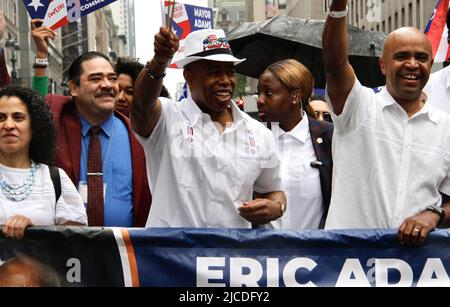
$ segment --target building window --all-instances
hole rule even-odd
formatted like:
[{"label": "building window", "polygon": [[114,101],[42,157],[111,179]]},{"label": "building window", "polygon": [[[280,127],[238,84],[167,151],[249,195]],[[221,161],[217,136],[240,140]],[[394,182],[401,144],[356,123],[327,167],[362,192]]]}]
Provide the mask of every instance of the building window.
[{"label": "building window", "polygon": [[286,9],[287,7],[286,0],[279,0],[278,4],[278,8],[281,9]]},{"label": "building window", "polygon": [[244,11],[239,11],[238,14],[238,20],[246,20],[246,12]]},{"label": "building window", "polygon": [[409,3],[408,8],[408,24],[406,25],[410,26],[414,26],[413,23],[413,8],[412,3]]}]

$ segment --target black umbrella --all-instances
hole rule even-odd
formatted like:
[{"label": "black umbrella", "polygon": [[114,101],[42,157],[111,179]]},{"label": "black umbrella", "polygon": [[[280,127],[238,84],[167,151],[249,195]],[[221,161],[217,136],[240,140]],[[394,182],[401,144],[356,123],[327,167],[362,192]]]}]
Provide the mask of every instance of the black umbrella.
[{"label": "black umbrella", "polygon": [[[309,68],[315,78],[315,88],[324,88],[326,83],[322,55],[322,34],[325,21],[300,19],[287,16],[277,16],[266,21],[245,23],[228,33],[229,42],[235,56],[248,59],[236,67],[239,73],[256,78],[271,64],[279,60],[290,58],[296,59]],[[378,61],[381,54],[386,35],[381,32],[363,30],[349,25],[348,29],[349,35],[349,60],[362,84],[371,87],[377,87],[385,84],[385,79],[381,72]]]}]

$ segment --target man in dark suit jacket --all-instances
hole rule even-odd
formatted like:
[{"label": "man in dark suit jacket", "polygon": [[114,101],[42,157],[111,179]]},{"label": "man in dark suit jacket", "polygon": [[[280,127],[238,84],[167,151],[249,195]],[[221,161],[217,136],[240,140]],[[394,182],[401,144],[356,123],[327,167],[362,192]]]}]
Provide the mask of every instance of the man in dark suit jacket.
[{"label": "man in dark suit jacket", "polygon": [[[106,56],[97,52],[89,52],[80,56],[74,61],[69,69],[69,87],[73,97],[68,97],[57,95],[47,95],[46,98],[59,131],[58,138],[59,147],[56,159],[57,166],[63,168],[83,195],[82,181],[87,179],[87,155],[90,139],[87,132],[92,126],[101,126],[105,142],[102,141],[103,178],[107,185],[104,194],[105,199],[104,226],[141,227],[145,226],[150,207],[151,199],[146,171],[146,165],[143,149],[134,136],[128,119],[120,113],[114,111],[114,107],[118,93],[117,76],[112,65]],[[119,199],[118,193],[129,195],[131,191],[132,197],[131,201]],[[107,121],[112,121],[112,130],[108,131]],[[130,178],[132,182],[119,183]],[[132,218],[128,216],[132,210]],[[122,214],[127,216],[116,216]]]},{"label": "man in dark suit jacket", "polygon": [[[56,166],[63,168],[77,187],[80,180],[81,136],[81,125],[76,104],[71,97],[49,94],[46,98],[58,129],[58,150],[56,158]],[[129,120],[119,112],[114,112],[114,116],[121,120],[126,126],[129,132],[132,161],[132,167],[133,207],[133,227],[144,227],[146,222],[151,202],[151,196],[148,183],[144,153],[142,147],[137,141],[132,131]],[[118,177],[117,180],[122,180]]]},{"label": "man in dark suit jacket", "polygon": [[[136,139],[127,118],[114,110],[119,92],[118,77],[108,57],[99,52],[89,52],[81,55],[73,61],[68,70],[69,80],[68,84],[72,97],[47,94],[46,98],[58,129],[58,151],[56,157],[56,165],[63,168],[77,187],[87,206],[88,222],[90,226],[144,227],[146,222],[151,202],[151,196],[146,171],[146,164],[143,149]],[[36,24],[41,21],[36,19],[31,24],[31,35],[36,45],[36,59],[34,77],[46,77],[48,50],[48,42],[56,36],[55,32],[44,26],[37,27]],[[94,136],[91,132],[98,129],[101,157],[98,153],[95,158],[101,158],[101,163],[94,163],[94,155],[90,156],[90,143]],[[98,169],[93,172],[92,165],[97,165]],[[94,180],[99,184],[93,185]]]}]

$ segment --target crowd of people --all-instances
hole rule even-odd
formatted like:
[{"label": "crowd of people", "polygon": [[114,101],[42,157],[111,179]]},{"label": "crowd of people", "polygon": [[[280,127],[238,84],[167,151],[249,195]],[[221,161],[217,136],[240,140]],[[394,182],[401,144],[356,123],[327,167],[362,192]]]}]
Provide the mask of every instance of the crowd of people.
[{"label": "crowd of people", "polygon": [[[379,63],[387,84],[379,94],[360,84],[348,59],[348,36],[346,24],[347,0],[333,0],[323,33],[323,53],[326,72],[326,97],[313,96],[314,78],[306,66],[294,59],[281,60],[268,66],[259,79],[257,105],[261,123],[250,117],[233,100],[236,84],[236,65],[246,60],[234,57],[223,30],[205,29],[190,33],[185,40],[184,57],[174,63],[183,70],[189,96],[180,101],[172,101],[163,85],[166,70],[179,46],[179,37],[170,29],[161,27],[155,38],[153,58],[143,65],[137,59],[121,58],[115,63],[98,51],[81,54],[68,68],[70,97],[47,93],[47,62],[49,43],[57,34],[37,19],[31,21],[31,36],[37,47],[32,90],[13,85],[7,72],[4,55],[0,49],[0,128],[0,220],[5,237],[22,238],[26,228],[33,225],[78,225],[134,227],[206,227],[296,229],[334,229],[397,228],[399,243],[409,245],[420,245],[434,228],[448,226],[450,218],[450,128],[447,68],[429,77],[433,62],[431,45],[427,37],[415,28],[401,28],[389,34]],[[0,39],[5,26],[0,17]],[[446,20],[450,28],[450,12]]]}]

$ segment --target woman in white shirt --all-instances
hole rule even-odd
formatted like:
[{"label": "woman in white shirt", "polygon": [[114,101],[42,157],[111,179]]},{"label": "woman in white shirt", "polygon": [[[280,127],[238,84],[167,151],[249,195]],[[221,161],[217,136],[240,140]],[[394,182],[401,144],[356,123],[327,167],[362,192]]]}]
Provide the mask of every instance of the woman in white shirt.
[{"label": "woman in white shirt", "polygon": [[305,115],[304,108],[306,108],[314,86],[313,76],[307,68],[296,60],[290,59],[277,62],[269,66],[259,78],[257,104],[260,118],[263,122],[267,122],[273,133],[278,146],[281,162],[280,173],[288,205],[284,216],[273,223],[275,228],[288,229],[316,229],[323,228],[328,208],[330,202],[332,161],[331,154],[331,141],[333,128],[332,124]]},{"label": "woman in white shirt", "polygon": [[52,162],[56,148],[56,131],[48,108],[41,96],[31,90],[17,86],[10,86],[0,89],[0,225],[3,225],[2,231],[5,236],[17,239],[21,239],[27,226],[68,225],[87,225],[87,219],[85,209],[80,195],[64,171],[59,169],[61,188],[61,195],[57,201],[53,183],[50,176],[48,164]]}]

